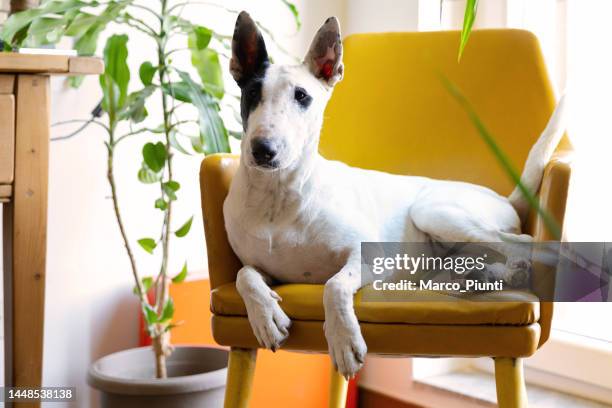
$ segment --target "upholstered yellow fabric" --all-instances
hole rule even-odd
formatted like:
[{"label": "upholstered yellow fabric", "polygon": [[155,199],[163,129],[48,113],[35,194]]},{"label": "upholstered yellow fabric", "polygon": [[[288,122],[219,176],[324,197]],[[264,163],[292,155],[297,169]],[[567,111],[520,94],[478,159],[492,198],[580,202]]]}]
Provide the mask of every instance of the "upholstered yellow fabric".
[{"label": "upholstered yellow fabric", "polygon": [[[514,325],[525,325],[536,323],[539,318],[539,301],[533,294],[517,292],[498,293],[489,295],[490,301],[484,301],[484,296],[479,296],[482,301],[468,301],[455,299],[442,293],[430,292],[425,294],[427,301],[363,301],[362,290],[355,295],[354,306],[359,321],[375,323],[442,324],[470,325],[487,324]],[[324,321],[323,298],[323,285],[295,284],[286,284],[273,287],[283,300],[279,304],[291,319]],[[215,315],[236,316],[246,316],[246,309],[234,284],[230,283],[212,290],[211,309]],[[496,298],[502,301],[495,302]]]},{"label": "upholstered yellow fabric", "polygon": [[[324,156],[358,166],[398,173],[468,181],[488,186],[503,194],[509,193],[512,186],[462,110],[441,85],[439,74],[445,75],[462,89],[517,169],[521,169],[528,152],[544,127],[554,107],[554,99],[537,41],[530,33],[516,30],[486,30],[474,32],[460,65],[456,60],[459,32],[404,33],[357,35],[345,39],[345,79],[338,85],[326,112],[320,150]],[[370,352],[379,353],[436,356],[467,356],[522,357],[531,355],[548,338],[552,316],[552,303],[517,297],[515,302],[435,302],[375,303],[361,301],[358,293],[355,303],[363,334]],[[258,348],[245,314],[244,306],[233,284],[240,265],[227,240],[221,208],[239,161],[235,155],[214,155],[203,160],[200,176],[212,293],[213,335],[219,344],[237,347]],[[282,307],[294,319],[289,338],[283,348],[297,350],[327,351],[322,328],[322,285],[284,285],[276,288],[283,298]],[[539,196],[542,204],[562,225],[571,171],[569,163],[570,146],[563,140],[558,154],[547,166]],[[541,219],[533,213],[524,230],[540,240],[550,239]],[[536,280],[545,283],[555,278],[552,270],[540,269]]]}]

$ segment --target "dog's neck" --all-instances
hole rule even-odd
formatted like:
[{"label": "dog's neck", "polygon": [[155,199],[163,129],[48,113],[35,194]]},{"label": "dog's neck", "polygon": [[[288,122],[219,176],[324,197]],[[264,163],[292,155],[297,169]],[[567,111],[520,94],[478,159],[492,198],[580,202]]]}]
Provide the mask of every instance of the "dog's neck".
[{"label": "dog's neck", "polygon": [[316,183],[313,181],[318,177],[317,170],[317,163],[324,159],[315,151],[303,155],[298,161],[288,168],[271,171],[264,171],[246,165],[242,158],[237,176],[243,185],[241,189],[245,211],[249,213],[249,217],[255,217],[259,222],[278,225],[293,222],[309,210]]}]

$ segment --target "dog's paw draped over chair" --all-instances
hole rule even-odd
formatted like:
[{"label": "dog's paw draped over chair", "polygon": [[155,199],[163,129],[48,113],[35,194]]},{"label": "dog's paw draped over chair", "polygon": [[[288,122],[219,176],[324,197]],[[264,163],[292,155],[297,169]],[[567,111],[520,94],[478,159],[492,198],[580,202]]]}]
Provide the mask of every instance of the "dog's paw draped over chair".
[{"label": "dog's paw draped over chair", "polygon": [[[516,167],[521,168],[531,147],[546,124],[554,108],[555,100],[537,40],[531,33],[518,30],[484,30],[474,32],[461,62],[457,63],[458,32],[363,34],[348,37],[345,41],[345,79],[338,85],[326,111],[320,151],[327,158],[340,160],[354,166],[391,172],[465,181],[487,186],[506,196],[514,187],[455,100],[450,96],[440,80],[440,72],[455,83],[473,104],[486,125]],[[355,298],[355,309],[369,353],[428,356],[493,357],[495,361],[497,392],[500,407],[527,407],[521,359],[532,355],[549,338],[553,306],[535,297],[518,297],[512,302],[445,302],[443,298],[434,302],[362,302],[359,292]],[[231,347],[225,407],[246,407],[248,403],[258,344],[249,324],[244,304],[235,287],[236,274],[242,266],[229,245],[224,225],[223,204],[240,158],[233,155],[212,155],[203,160],[200,176],[212,295],[211,299],[213,335],[219,344]],[[280,305],[293,322],[284,349],[327,352],[323,326],[323,285],[286,284],[273,288],[283,299]],[[564,138],[546,169],[539,193],[540,202],[562,226],[571,171],[569,159],[570,147]],[[343,407],[346,382],[338,374],[332,374],[330,406]],[[550,239],[542,219],[533,213],[524,229],[539,241]]]}]

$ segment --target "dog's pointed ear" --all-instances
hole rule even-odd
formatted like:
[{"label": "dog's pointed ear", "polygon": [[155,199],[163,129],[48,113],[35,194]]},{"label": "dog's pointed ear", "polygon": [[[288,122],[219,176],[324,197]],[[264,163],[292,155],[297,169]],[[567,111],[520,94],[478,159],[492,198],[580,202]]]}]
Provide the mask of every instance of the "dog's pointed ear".
[{"label": "dog's pointed ear", "polygon": [[306,56],[304,62],[314,76],[318,78],[330,87],[342,79],[344,70],[342,59],[342,45],[339,22],[336,17],[329,17],[317,32]]},{"label": "dog's pointed ear", "polygon": [[256,24],[247,12],[243,11],[238,15],[232,41],[232,57],[230,61],[230,72],[237,83],[241,87],[251,78],[259,73],[267,67],[269,60],[264,40],[261,33],[258,29]]}]

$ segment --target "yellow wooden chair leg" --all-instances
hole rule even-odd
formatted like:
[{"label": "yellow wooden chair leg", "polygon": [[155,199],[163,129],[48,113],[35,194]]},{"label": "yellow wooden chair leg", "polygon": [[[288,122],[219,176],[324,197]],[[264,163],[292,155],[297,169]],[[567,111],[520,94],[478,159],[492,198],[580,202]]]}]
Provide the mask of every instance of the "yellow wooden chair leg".
[{"label": "yellow wooden chair leg", "polygon": [[232,348],[230,352],[227,376],[227,381],[224,404],[224,408],[247,408],[250,400],[252,384],[256,362],[257,349],[248,349]]},{"label": "yellow wooden chair leg", "polygon": [[497,394],[498,404],[499,408],[527,408],[528,404],[523,371],[523,361],[519,358],[495,358],[495,374]]},{"label": "yellow wooden chair leg", "polygon": [[330,383],[329,408],[343,408],[346,406],[346,402],[348,385],[348,381],[339,373],[332,366],[331,370]]}]

